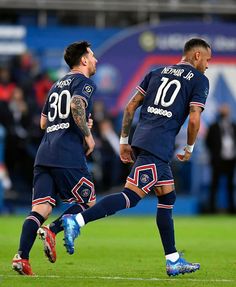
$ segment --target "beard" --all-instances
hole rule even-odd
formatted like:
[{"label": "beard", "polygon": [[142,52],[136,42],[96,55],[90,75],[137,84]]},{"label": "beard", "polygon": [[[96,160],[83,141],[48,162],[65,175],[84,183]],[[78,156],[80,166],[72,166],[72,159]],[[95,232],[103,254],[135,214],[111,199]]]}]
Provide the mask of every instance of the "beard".
[{"label": "beard", "polygon": [[96,72],[96,67],[94,67],[90,69],[90,76],[93,76]]}]

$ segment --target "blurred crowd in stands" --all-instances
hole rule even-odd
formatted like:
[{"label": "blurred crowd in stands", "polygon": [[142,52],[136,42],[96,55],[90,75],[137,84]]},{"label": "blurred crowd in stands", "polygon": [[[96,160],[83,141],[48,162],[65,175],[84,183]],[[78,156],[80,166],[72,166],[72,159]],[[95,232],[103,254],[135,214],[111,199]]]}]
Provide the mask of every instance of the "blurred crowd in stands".
[{"label": "blurred crowd in stands", "polygon": [[[35,155],[37,148],[42,136],[42,132],[39,127],[40,114],[45,96],[53,82],[47,73],[41,73],[36,62],[30,53],[27,52],[19,56],[14,57],[0,66],[0,125],[3,130],[1,142],[2,143],[3,155],[1,159],[1,174],[5,200],[10,202],[13,198],[23,202],[30,200],[30,196],[32,181],[32,169]],[[29,194],[29,199],[27,200],[25,198]]]}]

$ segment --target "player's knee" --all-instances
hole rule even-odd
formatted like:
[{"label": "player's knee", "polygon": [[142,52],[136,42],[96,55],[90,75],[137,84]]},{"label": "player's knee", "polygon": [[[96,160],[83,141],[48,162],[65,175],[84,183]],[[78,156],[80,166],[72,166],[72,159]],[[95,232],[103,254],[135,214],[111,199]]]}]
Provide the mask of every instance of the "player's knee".
[{"label": "player's knee", "polygon": [[87,208],[94,206],[96,204],[96,200],[92,201],[94,202],[89,202],[85,204],[81,204],[83,205],[85,209],[89,209]]},{"label": "player's knee", "polygon": [[125,188],[122,192],[123,196],[125,197],[126,203],[126,207],[129,208],[136,206],[138,202],[142,199],[138,194],[131,190],[127,188]]},{"label": "player's knee", "polygon": [[173,191],[164,195],[160,196],[158,196],[158,203],[161,204],[173,206],[176,200],[176,193],[174,189]]},{"label": "player's knee", "polygon": [[32,211],[34,211],[41,215],[45,220],[48,219],[48,218],[52,211],[52,205],[47,202],[46,203],[42,203],[42,204],[35,205],[32,207]]}]

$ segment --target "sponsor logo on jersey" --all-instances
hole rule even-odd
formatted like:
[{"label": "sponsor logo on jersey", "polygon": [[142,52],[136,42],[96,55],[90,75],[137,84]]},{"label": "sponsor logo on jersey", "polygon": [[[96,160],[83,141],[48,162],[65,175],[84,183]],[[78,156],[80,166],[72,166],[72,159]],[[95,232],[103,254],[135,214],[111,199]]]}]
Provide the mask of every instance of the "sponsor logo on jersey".
[{"label": "sponsor logo on jersey", "polygon": [[86,96],[90,96],[92,93],[94,89],[91,85],[87,84],[85,84],[83,88],[82,93],[86,95]]},{"label": "sponsor logo on jersey", "polygon": [[152,113],[157,115],[161,115],[169,118],[172,117],[172,112],[167,110],[156,108],[150,106],[147,108],[147,112],[150,113]]},{"label": "sponsor logo on jersey", "polygon": [[47,129],[47,133],[53,132],[61,129],[68,129],[70,125],[69,123],[60,123],[62,124],[53,125],[48,127]]}]

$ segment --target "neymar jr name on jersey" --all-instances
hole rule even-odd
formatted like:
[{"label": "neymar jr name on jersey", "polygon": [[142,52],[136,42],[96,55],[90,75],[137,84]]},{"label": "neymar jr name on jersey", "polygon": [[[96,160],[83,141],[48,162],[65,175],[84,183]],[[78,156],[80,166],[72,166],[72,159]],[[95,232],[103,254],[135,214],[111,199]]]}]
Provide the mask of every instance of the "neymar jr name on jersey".
[{"label": "neymar jr name on jersey", "polygon": [[183,69],[178,69],[169,67],[165,67],[162,71],[161,74],[166,74],[173,75],[177,77],[181,77],[181,75],[184,79],[191,80],[192,77],[193,79],[194,73],[192,71],[188,71],[188,73],[186,75],[182,74],[186,71]]}]

